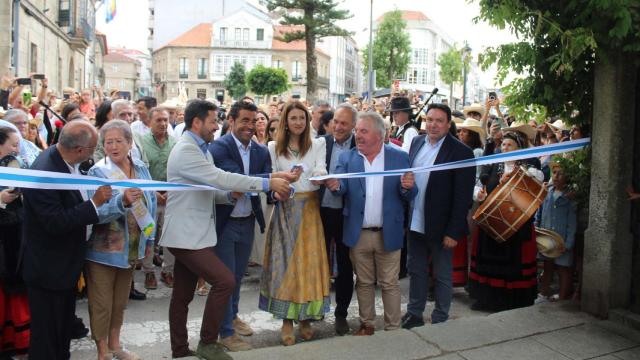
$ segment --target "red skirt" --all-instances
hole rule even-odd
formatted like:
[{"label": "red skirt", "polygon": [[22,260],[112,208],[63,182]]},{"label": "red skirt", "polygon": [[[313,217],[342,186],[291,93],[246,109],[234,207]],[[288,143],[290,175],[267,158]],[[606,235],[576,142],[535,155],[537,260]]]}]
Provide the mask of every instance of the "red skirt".
[{"label": "red skirt", "polygon": [[461,287],[467,285],[468,273],[468,267],[467,238],[465,235],[457,244],[453,251],[452,262],[452,281],[453,287]]},{"label": "red skirt", "polygon": [[0,331],[0,355],[18,355],[28,353],[30,337],[30,314],[27,293],[6,293],[3,287],[0,287],[0,324],[2,324]]}]

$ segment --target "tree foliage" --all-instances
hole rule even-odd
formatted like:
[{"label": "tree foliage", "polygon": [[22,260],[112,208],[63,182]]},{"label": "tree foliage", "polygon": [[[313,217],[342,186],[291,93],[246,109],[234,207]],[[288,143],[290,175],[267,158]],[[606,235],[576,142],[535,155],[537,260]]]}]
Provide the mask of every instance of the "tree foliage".
[{"label": "tree foliage", "polygon": [[[316,41],[321,38],[331,36],[349,36],[352,34],[336,25],[336,21],[348,19],[352,16],[347,10],[339,10],[336,0],[265,0],[264,2],[269,11],[282,10],[282,19],[280,23],[283,25],[299,26],[299,30],[296,30],[284,33],[279,40],[286,42],[304,40],[306,45],[307,81],[307,99],[312,101],[316,98],[317,90],[317,58],[315,53]],[[291,9],[296,11],[290,13]]]},{"label": "tree foliage", "polygon": [[498,80],[503,82],[511,70],[523,76],[502,88],[507,95],[506,104],[523,112],[515,115],[526,116],[526,110],[533,105],[542,106],[549,115],[558,115],[573,123],[590,123],[592,115],[594,65],[596,61],[607,61],[607,55],[612,49],[621,50],[628,54],[630,60],[638,61],[640,50],[640,3],[636,0],[590,0],[540,1],[535,2],[520,0],[499,1],[491,0],[480,0],[481,13],[477,19],[485,20],[502,29],[508,27],[521,41],[490,48],[479,58],[484,68],[496,63],[498,70]]},{"label": "tree foliage", "polygon": [[[392,82],[395,78],[399,77],[407,71],[410,58],[411,48],[410,38],[406,30],[406,23],[402,18],[402,13],[399,9],[386,13],[375,34],[375,38],[373,44],[373,68],[376,72],[376,85],[379,87],[390,87]],[[363,51],[364,57],[364,74],[368,74],[369,54],[369,45],[367,45]]]},{"label": "tree foliage", "polygon": [[437,60],[437,63],[440,69],[439,74],[440,77],[443,82],[450,85],[450,104],[453,104],[452,95],[454,83],[462,83],[463,79],[463,71],[465,68],[469,69],[469,60],[468,55],[463,61],[463,51],[454,46],[445,52],[441,53]]},{"label": "tree foliage", "polygon": [[239,99],[245,96],[247,91],[245,67],[242,63],[235,62],[232,67],[229,74],[225,78],[223,84],[225,88],[229,93],[232,98]]},{"label": "tree foliage", "polygon": [[268,68],[261,65],[257,65],[248,73],[246,78],[249,89],[254,93],[258,95],[265,95],[280,94],[288,90],[288,75],[284,69]]}]

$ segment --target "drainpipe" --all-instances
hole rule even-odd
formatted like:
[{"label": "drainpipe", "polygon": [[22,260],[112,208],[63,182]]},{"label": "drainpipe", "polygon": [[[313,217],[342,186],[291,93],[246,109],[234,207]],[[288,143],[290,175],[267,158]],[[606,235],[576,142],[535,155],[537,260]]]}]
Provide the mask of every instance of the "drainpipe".
[{"label": "drainpipe", "polygon": [[20,4],[20,0],[13,0],[12,17],[12,29],[13,27],[12,36],[12,42],[13,40],[12,49],[12,59],[11,61],[14,68],[14,75],[18,77],[19,57],[18,58],[19,50],[19,18]]}]

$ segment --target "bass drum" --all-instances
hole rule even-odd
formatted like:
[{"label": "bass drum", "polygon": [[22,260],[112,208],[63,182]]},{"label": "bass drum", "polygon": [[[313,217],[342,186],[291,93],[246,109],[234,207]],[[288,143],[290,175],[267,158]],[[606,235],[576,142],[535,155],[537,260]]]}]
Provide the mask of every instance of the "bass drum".
[{"label": "bass drum", "polygon": [[483,230],[489,234],[492,238],[499,242],[504,242],[516,233],[535,213],[542,203],[547,194],[547,190],[545,186],[536,179],[527,175],[524,168],[518,167],[511,176],[505,183],[499,185],[494,190],[474,213],[473,218]]}]

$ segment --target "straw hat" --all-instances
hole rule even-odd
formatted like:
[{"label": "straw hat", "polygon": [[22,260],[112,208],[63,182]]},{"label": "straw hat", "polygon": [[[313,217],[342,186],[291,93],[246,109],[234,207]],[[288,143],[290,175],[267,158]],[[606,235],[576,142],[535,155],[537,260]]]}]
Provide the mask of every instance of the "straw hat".
[{"label": "straw hat", "polygon": [[456,125],[462,124],[464,121],[464,119],[460,117],[452,117],[452,119]]},{"label": "straw hat", "polygon": [[178,102],[176,98],[172,98],[164,101],[160,106],[161,107],[174,110],[178,107]]},{"label": "straw hat", "polygon": [[533,142],[536,136],[537,131],[530,125],[524,122],[518,121],[512,123],[510,127],[501,128],[502,132],[517,131],[522,133],[525,134],[530,141]]},{"label": "straw hat", "polygon": [[563,237],[554,231],[542,228],[536,227],[536,240],[538,251],[541,254],[549,258],[554,258],[558,257],[564,253],[565,249]]},{"label": "straw hat", "polygon": [[546,123],[554,132],[559,131],[563,131],[568,130],[568,129],[565,123],[560,118],[552,123],[550,122],[546,122]]},{"label": "straw hat", "polygon": [[463,113],[465,117],[469,117],[468,113],[471,112],[476,112],[482,114],[480,115],[484,115],[485,110],[483,105],[478,103],[474,103],[470,105],[463,108]]},{"label": "straw hat", "polygon": [[486,132],[483,128],[480,121],[476,120],[472,118],[466,118],[463,123],[457,124],[458,129],[465,129],[478,133],[482,142],[486,139]]}]

